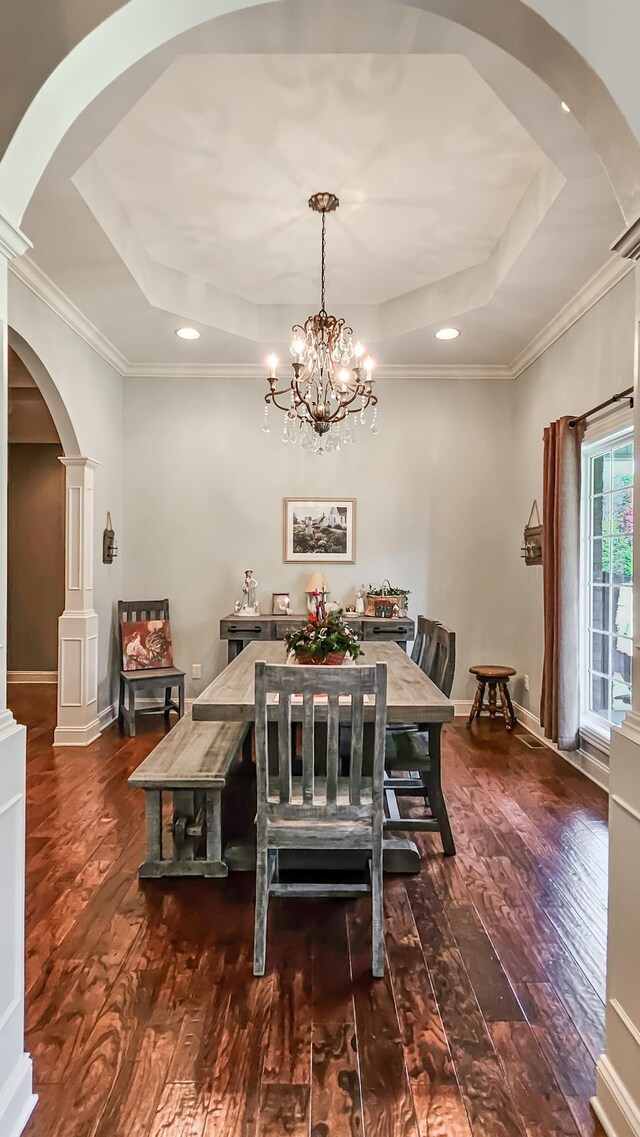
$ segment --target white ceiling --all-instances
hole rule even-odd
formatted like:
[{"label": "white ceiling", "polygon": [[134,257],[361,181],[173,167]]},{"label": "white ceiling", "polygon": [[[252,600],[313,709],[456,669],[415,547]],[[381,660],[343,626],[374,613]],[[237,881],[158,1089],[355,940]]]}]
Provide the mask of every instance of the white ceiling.
[{"label": "white ceiling", "polygon": [[463,55],[252,55],[186,55],[177,59],[99,146],[92,159],[152,260],[257,304],[314,304],[318,298],[320,223],[306,207],[311,192],[327,189],[340,195],[340,211],[328,219],[329,276],[332,300],[338,304],[377,305],[486,260],[546,157]]},{"label": "white ceiling", "polygon": [[[42,181],[24,221],[37,264],[132,364],[256,364],[271,345],[281,350],[291,325],[318,307],[320,223],[305,202],[316,189],[338,192],[342,207],[328,218],[327,308],[348,318],[382,363],[419,366],[431,362],[506,365],[606,260],[610,243],[620,229],[620,215],[607,182],[578,125],[539,81],[499,50],[443,19],[376,0],[287,0],[223,17],[155,52],[114,84],[69,132]],[[436,327],[453,321],[464,334],[446,346],[433,338]],[[172,332],[185,321],[201,329],[201,340],[185,345]]]}]

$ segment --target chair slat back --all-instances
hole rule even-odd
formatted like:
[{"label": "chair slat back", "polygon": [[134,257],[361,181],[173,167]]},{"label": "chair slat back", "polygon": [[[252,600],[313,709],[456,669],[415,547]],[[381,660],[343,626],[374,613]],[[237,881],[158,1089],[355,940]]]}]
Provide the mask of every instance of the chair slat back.
[{"label": "chair slat back", "polygon": [[118,602],[118,614],[119,624],[130,621],[157,620],[169,620],[169,599],[162,600],[134,600]]},{"label": "chair slat back", "polygon": [[430,664],[430,668],[427,673],[438,688],[448,697],[451,693],[455,671],[456,655],[456,636],[455,632],[439,624],[435,631],[433,642],[433,654]]},{"label": "chair slat back", "polygon": [[[268,813],[272,816],[321,818],[325,816],[359,819],[382,811],[387,687],[387,664],[377,664],[373,667],[331,667],[276,665],[257,662],[255,668],[256,728],[256,755],[258,818]],[[366,695],[372,697],[375,709],[372,770],[367,777],[363,775],[364,711]],[[341,714],[343,725],[351,725],[351,746],[348,776],[341,774],[339,744]],[[326,771],[319,777],[316,766],[316,733],[319,725],[326,730]],[[301,737],[302,777],[293,775],[294,749],[292,742],[300,733]],[[277,732],[277,772],[273,770],[274,755],[269,748],[269,721],[275,720]]]},{"label": "chair slat back", "polygon": [[417,654],[415,643],[412,658],[425,673],[429,675],[429,668],[432,667],[436,649],[435,644],[435,632],[439,626],[439,622],[424,616],[419,616],[417,623],[418,632],[416,642],[420,646]]}]

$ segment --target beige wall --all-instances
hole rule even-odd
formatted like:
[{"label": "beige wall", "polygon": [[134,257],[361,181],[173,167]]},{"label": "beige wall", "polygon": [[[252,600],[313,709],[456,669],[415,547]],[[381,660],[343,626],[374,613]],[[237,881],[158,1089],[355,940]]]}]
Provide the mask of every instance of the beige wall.
[{"label": "beige wall", "polygon": [[487,659],[509,662],[512,654],[512,623],[505,611],[505,556],[511,512],[504,499],[511,491],[512,381],[380,381],[380,435],[365,431],[359,445],[322,457],[282,443],[274,418],[272,434],[261,432],[265,381],[153,378],[125,382],[125,473],[127,493],[123,550],[125,594],[171,597],[176,661],[190,674],[191,663],[202,663],[202,683],[189,684],[194,694],[226,663],[226,645],[219,643],[218,624],[240,596],[244,569],[253,567],[263,611],[269,611],[272,591],[291,590],[294,609],[302,610],[309,566],[282,563],[282,499],[288,496],[348,496],[357,498],[357,564],[326,566],[325,572],[334,600],[353,603],[356,586],[389,577],[394,584],[411,589],[410,613],[430,613],[457,630],[459,659],[453,696],[470,697],[469,665]]},{"label": "beige wall", "polygon": [[[634,281],[631,273],[521,375],[514,385],[514,490],[509,496],[510,539],[505,559],[513,585],[513,664],[520,674],[515,684],[515,695],[519,703],[538,715],[539,709],[543,652],[542,567],[526,567],[518,552],[524,527],[534,498],[542,505],[542,433],[548,422],[568,414],[580,414],[613,394],[633,385],[634,327]],[[529,674],[530,690],[525,692],[522,676]]]},{"label": "beige wall", "polygon": [[57,671],[57,620],[64,607],[64,470],[58,459],[62,452],[59,443],[11,443],[9,447],[8,570],[8,671]]}]

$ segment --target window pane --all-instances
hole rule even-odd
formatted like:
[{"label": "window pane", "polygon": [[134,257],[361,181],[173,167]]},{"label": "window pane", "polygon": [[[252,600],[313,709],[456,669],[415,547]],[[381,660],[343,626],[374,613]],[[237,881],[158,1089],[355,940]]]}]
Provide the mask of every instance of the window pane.
[{"label": "window pane", "polygon": [[610,717],[612,722],[617,725],[621,724],[631,707],[631,689],[630,685],[619,681],[614,677],[611,686],[611,710]]},{"label": "window pane", "polygon": [[611,520],[610,516],[611,512],[611,497],[608,495],[595,497],[593,500],[592,511],[592,535],[597,536],[604,534],[606,535],[611,532]]},{"label": "window pane", "polygon": [[614,680],[620,681],[628,685],[631,681],[632,640],[619,636],[612,639],[612,649],[611,674]]},{"label": "window pane", "polygon": [[584,518],[588,523],[582,585],[589,609],[582,608],[582,620],[589,625],[583,629],[585,674],[581,685],[586,705],[584,709],[599,717],[605,723],[621,724],[630,706],[633,644],[633,443],[628,432],[625,439],[601,443],[591,451],[584,483]]},{"label": "window pane", "polygon": [[[632,485],[633,483],[633,444],[629,442],[615,449],[612,456],[612,488],[615,489]],[[594,492],[597,492],[594,487]]]},{"label": "window pane", "polygon": [[611,569],[611,542],[609,538],[598,538],[593,540],[592,545],[592,575],[591,579],[595,583],[603,582],[607,583],[610,581]]},{"label": "window pane", "polygon": [[631,637],[633,633],[633,590],[631,585],[614,586],[611,590],[611,630],[620,637]]},{"label": "window pane", "polygon": [[598,494],[610,490],[611,453],[607,452],[592,459],[592,494]]},{"label": "window pane", "polygon": [[593,629],[609,631],[609,587],[594,586],[592,589],[592,608],[591,625]]},{"label": "window pane", "polygon": [[631,584],[633,575],[633,554],[632,537],[614,537],[611,541],[611,559],[612,579],[615,584]]},{"label": "window pane", "polygon": [[608,721],[609,713],[609,695],[610,681],[603,677],[593,676],[591,684],[591,711]]},{"label": "window pane", "polygon": [[633,493],[632,489],[626,489],[613,493],[612,497],[611,520],[611,532],[615,534],[631,534],[633,531]]},{"label": "window pane", "polygon": [[591,666],[594,671],[600,672],[606,675],[610,675],[609,664],[609,654],[610,636],[597,632],[592,632],[591,636],[592,648]]}]

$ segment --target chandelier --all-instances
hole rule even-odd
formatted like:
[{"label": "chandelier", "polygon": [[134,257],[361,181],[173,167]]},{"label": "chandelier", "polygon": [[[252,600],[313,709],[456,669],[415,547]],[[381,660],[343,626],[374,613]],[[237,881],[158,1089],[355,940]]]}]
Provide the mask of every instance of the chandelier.
[{"label": "chandelier", "polygon": [[289,386],[280,387],[276,370],[278,362],[276,355],[269,356],[269,392],[265,395],[264,432],[270,433],[269,410],[271,403],[285,414],[282,439],[286,443],[295,443],[299,440],[303,447],[319,453],[340,449],[341,445],[358,442],[358,428],[367,425],[367,409],[373,408],[370,430],[377,435],[377,397],[373,392],[373,362],[360,342],[353,343],[353,330],[342,318],[328,314],[325,307],[326,215],[339,207],[339,198],[331,193],[316,193],[308,201],[309,207],[322,216],[321,268],[321,307],[318,313],[307,318],[304,323],[294,325],[291,346],[293,377]]}]

